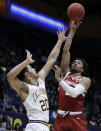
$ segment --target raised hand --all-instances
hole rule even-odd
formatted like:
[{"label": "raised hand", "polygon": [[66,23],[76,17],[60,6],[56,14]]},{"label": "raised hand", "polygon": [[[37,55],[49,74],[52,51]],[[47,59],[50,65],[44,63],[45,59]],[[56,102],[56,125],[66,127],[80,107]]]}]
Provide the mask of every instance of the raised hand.
[{"label": "raised hand", "polygon": [[72,28],[73,30],[77,30],[77,29],[80,25],[82,22],[80,21],[72,21]]},{"label": "raised hand", "polygon": [[68,38],[66,37],[65,34],[67,30],[67,28],[64,29],[64,27],[61,33],[60,29],[57,31],[58,39],[59,40],[63,42]]},{"label": "raised hand", "polygon": [[27,55],[26,59],[28,63],[29,64],[31,64],[36,61],[32,59],[32,55],[27,49],[26,51]]},{"label": "raised hand", "polygon": [[61,68],[59,66],[55,65],[51,68],[55,71],[55,76],[56,80],[60,83],[61,79]]}]

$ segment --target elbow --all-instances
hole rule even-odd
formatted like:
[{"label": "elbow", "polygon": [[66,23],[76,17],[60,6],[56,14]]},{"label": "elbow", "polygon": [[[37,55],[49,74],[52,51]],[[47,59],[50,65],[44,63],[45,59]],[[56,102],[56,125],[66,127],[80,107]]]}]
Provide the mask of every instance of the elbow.
[{"label": "elbow", "polygon": [[12,77],[9,71],[7,74],[7,81],[9,82],[11,79]]},{"label": "elbow", "polygon": [[6,76],[8,81],[9,81],[10,77],[9,73],[8,72]]}]

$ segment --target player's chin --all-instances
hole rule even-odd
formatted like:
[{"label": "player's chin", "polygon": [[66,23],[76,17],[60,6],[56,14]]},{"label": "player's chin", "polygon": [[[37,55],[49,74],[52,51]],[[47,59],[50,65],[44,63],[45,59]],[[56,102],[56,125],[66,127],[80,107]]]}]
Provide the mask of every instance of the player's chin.
[{"label": "player's chin", "polygon": [[74,73],[78,72],[77,71],[77,69],[75,68],[71,68],[71,72]]},{"label": "player's chin", "polygon": [[38,78],[38,74],[36,72],[35,77],[36,78]]},{"label": "player's chin", "polygon": [[31,75],[32,78],[36,78],[37,77],[37,73],[35,72],[34,71]]}]

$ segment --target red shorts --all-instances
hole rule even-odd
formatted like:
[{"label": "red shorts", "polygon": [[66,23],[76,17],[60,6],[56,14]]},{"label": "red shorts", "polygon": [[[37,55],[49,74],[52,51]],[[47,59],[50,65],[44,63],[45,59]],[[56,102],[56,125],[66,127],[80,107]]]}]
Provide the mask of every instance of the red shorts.
[{"label": "red shorts", "polygon": [[76,115],[69,115],[67,114],[64,118],[63,115],[58,114],[55,121],[54,130],[52,131],[87,131],[86,117],[82,114]]}]

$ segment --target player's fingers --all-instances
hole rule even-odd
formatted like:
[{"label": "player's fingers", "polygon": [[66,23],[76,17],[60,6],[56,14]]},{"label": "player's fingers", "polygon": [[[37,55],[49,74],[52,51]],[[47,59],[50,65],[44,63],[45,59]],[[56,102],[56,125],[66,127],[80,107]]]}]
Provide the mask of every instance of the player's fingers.
[{"label": "player's fingers", "polygon": [[57,65],[55,65],[53,66],[57,69],[61,68]]},{"label": "player's fingers", "polygon": [[67,29],[67,27],[65,27],[64,33],[66,33]]},{"label": "player's fingers", "polygon": [[54,65],[55,70],[57,70],[57,65]]},{"label": "player's fingers", "polygon": [[26,51],[27,57],[29,55],[29,51],[27,49]]},{"label": "player's fingers", "polygon": [[28,53],[28,50],[25,49],[26,53]]},{"label": "player's fingers", "polygon": [[59,32],[57,30],[57,34],[59,37]]},{"label": "player's fingers", "polygon": [[55,72],[55,74],[58,74],[58,69],[56,65],[55,64],[52,68]]},{"label": "player's fingers", "polygon": [[32,63],[36,62],[34,61],[36,60],[32,60]]},{"label": "player's fingers", "polygon": [[65,36],[65,40],[69,38]]},{"label": "player's fingers", "polygon": [[26,51],[29,56],[30,53],[27,49]]},{"label": "player's fingers", "polygon": [[72,21],[72,25],[76,24],[75,23],[75,21]]},{"label": "player's fingers", "polygon": [[65,28],[67,27],[63,28],[63,34],[65,35],[67,28]]},{"label": "player's fingers", "polygon": [[76,24],[80,24],[80,20],[79,22],[78,20]]},{"label": "player's fingers", "polygon": [[80,25],[82,22],[81,21],[77,21],[77,25]]},{"label": "player's fingers", "polygon": [[64,33],[64,28],[63,26],[62,32]]},{"label": "player's fingers", "polygon": [[53,65],[52,69],[55,71],[55,67]]},{"label": "player's fingers", "polygon": [[59,66],[55,65],[54,66],[55,68],[55,72],[58,72],[59,71],[60,73],[61,69]]},{"label": "player's fingers", "polygon": [[27,49],[26,51],[29,53],[29,51]]},{"label": "player's fingers", "polygon": [[58,30],[60,35],[60,32],[61,34],[60,28]]}]

